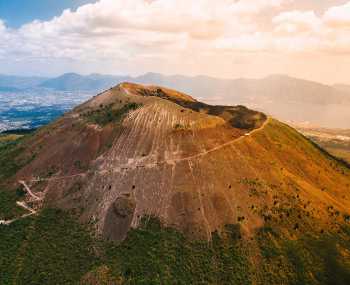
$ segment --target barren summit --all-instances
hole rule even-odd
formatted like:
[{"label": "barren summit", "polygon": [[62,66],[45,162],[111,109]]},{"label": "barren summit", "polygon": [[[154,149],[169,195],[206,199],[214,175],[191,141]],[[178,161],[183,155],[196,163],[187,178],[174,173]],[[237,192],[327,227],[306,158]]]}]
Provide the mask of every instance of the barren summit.
[{"label": "barren summit", "polygon": [[[293,257],[283,257],[289,249],[285,241],[297,241],[303,243],[306,236],[316,239],[336,236],[337,241],[331,244],[339,248],[339,265],[347,258],[341,254],[348,250],[348,230],[350,199],[350,171],[346,164],[334,158],[290,127],[260,113],[241,106],[213,106],[202,103],[183,93],[157,86],[146,86],[129,83],[123,83],[96,96],[51,124],[25,138],[4,153],[15,162],[9,166],[5,158],[1,167],[11,170],[1,173],[1,179],[6,188],[15,190],[20,180],[27,190],[25,201],[34,210],[33,215],[40,215],[42,209],[57,208],[70,213],[82,224],[90,224],[94,233],[108,240],[128,242],[129,233],[145,227],[145,221],[159,220],[161,227],[174,229],[190,240],[216,242],[218,236],[224,240],[225,248],[237,247],[253,275],[249,277],[253,283],[266,282],[281,284],[290,278],[290,268]],[[276,277],[271,270],[283,267],[284,273]],[[308,248],[312,254],[317,254],[314,248]],[[247,278],[240,276],[237,283]],[[270,266],[259,268],[262,263]],[[217,256],[216,262],[224,260]],[[214,281],[210,284],[225,284]]]},{"label": "barren summit", "polygon": [[[34,190],[39,185],[47,184],[45,201],[48,205],[79,210],[80,219],[85,222],[93,219],[97,221],[97,230],[110,238],[123,238],[130,225],[136,226],[143,215],[155,215],[163,219],[166,223],[180,227],[187,231],[195,232],[210,239],[210,233],[221,223],[220,216],[212,215],[206,211],[215,213],[215,209],[210,208],[212,196],[201,193],[201,186],[195,180],[195,171],[203,166],[209,165],[214,176],[219,169],[206,160],[217,153],[224,155],[240,137],[247,136],[255,129],[262,128],[267,119],[264,114],[250,110],[242,106],[230,107],[205,105],[184,94],[171,90],[154,86],[144,86],[127,83],[123,83],[95,97],[66,115],[53,124],[39,131],[27,144],[27,151],[38,152],[37,157],[17,173],[17,177],[29,182],[34,180],[31,186]],[[129,217],[118,218],[113,211],[114,202],[125,195],[135,206]],[[219,191],[215,201],[219,203],[226,201],[225,194]],[[52,170],[49,179],[45,173],[48,166]],[[118,220],[123,221],[123,232],[119,227]],[[36,183],[36,180],[44,180],[46,183]],[[190,217],[185,213],[191,208]],[[126,218],[131,220],[124,224]],[[73,191],[78,187],[80,191]]]}]

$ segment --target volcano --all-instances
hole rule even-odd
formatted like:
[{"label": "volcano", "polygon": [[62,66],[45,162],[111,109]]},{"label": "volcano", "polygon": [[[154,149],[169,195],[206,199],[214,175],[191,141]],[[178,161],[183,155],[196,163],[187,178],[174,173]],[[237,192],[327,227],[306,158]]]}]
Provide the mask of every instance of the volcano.
[{"label": "volcano", "polygon": [[[70,214],[82,225],[89,225],[92,234],[120,244],[128,242],[130,234],[145,227],[145,222],[157,220],[161,228],[171,229],[187,240],[204,242],[209,245],[217,239],[234,240],[235,248],[244,249],[239,255],[246,257],[247,266],[226,260],[225,274],[240,269],[250,276],[225,282],[214,274],[210,282],[201,284],[244,284],[243,279],[250,284],[306,284],[297,282],[312,282],[307,284],[324,284],[330,280],[339,282],[331,284],[349,284],[350,246],[349,242],[350,172],[348,165],[332,156],[290,127],[262,113],[240,106],[213,106],[202,103],[185,94],[162,87],[123,83],[100,94],[19,142],[4,155],[1,178],[3,187],[11,191],[22,185],[25,191],[24,201],[32,211],[33,216],[24,219],[37,219],[45,209],[56,208]],[[317,251],[317,240],[324,249],[322,241],[331,246],[327,253]],[[133,267],[120,280],[134,280]],[[334,266],[338,271],[336,278],[328,270]],[[317,275],[317,265],[322,266],[324,274]],[[218,263],[225,259],[224,255],[214,258]],[[89,274],[85,280],[93,278]]]}]

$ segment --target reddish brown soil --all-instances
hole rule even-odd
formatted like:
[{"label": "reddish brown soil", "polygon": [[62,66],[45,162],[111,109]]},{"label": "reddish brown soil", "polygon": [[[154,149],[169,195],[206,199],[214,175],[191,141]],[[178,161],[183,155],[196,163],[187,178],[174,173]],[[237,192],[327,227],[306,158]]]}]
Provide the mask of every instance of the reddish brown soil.
[{"label": "reddish brown soil", "polygon": [[[22,179],[30,183],[33,190],[47,189],[46,204],[74,211],[82,222],[93,223],[97,232],[111,239],[123,239],[130,226],[136,227],[144,215],[155,215],[168,225],[173,226],[188,234],[199,238],[210,239],[212,231],[221,229],[224,225],[240,223],[246,237],[252,235],[254,231],[264,225],[265,218],[276,203],[289,205],[296,198],[301,205],[308,203],[310,214],[328,224],[327,208],[331,202],[342,214],[350,210],[350,186],[349,169],[342,166],[316,148],[294,130],[272,119],[267,119],[263,114],[240,107],[215,107],[201,104],[188,96],[168,89],[130,84],[122,84],[95,97],[58,120],[37,132],[27,144],[26,152],[36,153],[35,159],[17,173],[16,180]],[[100,126],[87,121],[80,114],[112,104],[116,109],[132,101],[143,106],[132,111],[120,122]],[[238,118],[243,118],[250,126],[236,127]],[[112,205],[124,198],[119,210]],[[38,176],[47,180],[39,182],[32,181]],[[118,210],[126,214],[120,215]]]}]

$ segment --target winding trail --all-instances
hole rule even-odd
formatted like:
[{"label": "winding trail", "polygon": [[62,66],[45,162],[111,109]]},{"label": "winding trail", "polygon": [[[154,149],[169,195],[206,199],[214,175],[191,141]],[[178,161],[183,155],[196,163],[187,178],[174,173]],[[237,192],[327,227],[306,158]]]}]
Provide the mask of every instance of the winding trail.
[{"label": "winding trail", "polygon": [[[26,210],[30,212],[26,214],[24,214],[18,218],[10,220],[0,220],[0,225],[9,225],[18,220],[37,214],[38,211],[28,206],[26,202],[24,201],[17,201],[16,204]],[[21,180],[17,182],[19,182],[30,196],[37,202],[42,201],[43,199],[43,197],[41,198],[32,192],[28,185],[22,180]]]},{"label": "winding trail", "polygon": [[[207,150],[190,156],[179,158],[168,159],[158,162],[148,163],[144,164],[143,160],[139,159],[135,161],[121,165],[117,169],[94,171],[93,173],[105,174],[109,173],[118,172],[121,170],[126,170],[147,167],[145,168],[155,167],[160,165],[167,164],[173,165],[180,162],[186,161],[190,162],[191,160],[206,156],[211,153],[219,150],[239,141],[243,140],[255,133],[261,131],[272,120],[269,116],[265,121],[259,128],[255,129],[250,132],[245,134],[240,137],[227,142]],[[17,201],[16,204],[30,212],[27,214],[25,214],[18,218],[11,220],[0,220],[0,225],[9,225],[18,220],[34,215],[38,213],[38,211],[31,208],[27,205],[25,201]],[[46,178],[40,178],[29,180],[27,180],[31,182],[52,181],[86,176],[90,172],[85,172],[76,174],[65,176]],[[33,192],[23,179],[17,182],[22,185],[24,189],[34,200],[33,202],[39,202],[43,200],[45,195],[43,193],[39,196]]]},{"label": "winding trail", "polygon": [[23,185],[24,188],[31,197],[38,201],[42,200],[41,198],[34,194],[23,180],[20,180],[19,183]]},{"label": "winding trail", "polygon": [[[116,172],[120,172],[122,170],[127,170],[131,169],[133,170],[137,168],[150,168],[162,165],[167,164],[173,165],[180,162],[189,161],[202,157],[231,145],[245,139],[250,136],[264,129],[267,124],[272,120],[269,116],[265,121],[260,127],[249,132],[237,138],[199,153],[192,155],[180,158],[175,158],[167,159],[162,161],[146,163],[143,162],[143,159],[137,159],[127,163],[119,165],[117,168],[109,169],[105,169],[97,171],[93,171],[92,173],[97,174],[104,174]],[[90,172],[88,171],[86,172],[80,173],[72,175],[47,178],[41,178],[29,180],[30,182],[51,181],[66,179],[85,176]]]},{"label": "winding trail", "polygon": [[10,220],[0,220],[0,225],[9,225],[18,220],[28,217],[37,213],[37,211],[31,208],[23,201],[17,201],[16,204],[21,207],[30,212],[31,213],[24,214],[18,218]]}]

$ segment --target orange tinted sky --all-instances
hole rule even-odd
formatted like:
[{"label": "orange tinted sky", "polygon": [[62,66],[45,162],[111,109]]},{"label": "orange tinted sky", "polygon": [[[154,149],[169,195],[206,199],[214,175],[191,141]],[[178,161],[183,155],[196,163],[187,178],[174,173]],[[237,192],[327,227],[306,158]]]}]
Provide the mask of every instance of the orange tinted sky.
[{"label": "orange tinted sky", "polygon": [[120,74],[138,74],[150,71],[161,72],[167,74],[184,74],[191,75],[202,74],[220,77],[262,77],[270,74],[281,73],[328,83],[344,82],[350,84],[348,76],[350,68],[350,1],[330,0],[215,0],[101,0],[96,3],[84,5],[73,11],[68,10],[47,21],[34,20],[15,29],[8,26],[5,21],[0,20],[0,73],[55,75],[62,72],[73,71],[84,73],[94,72]]}]

